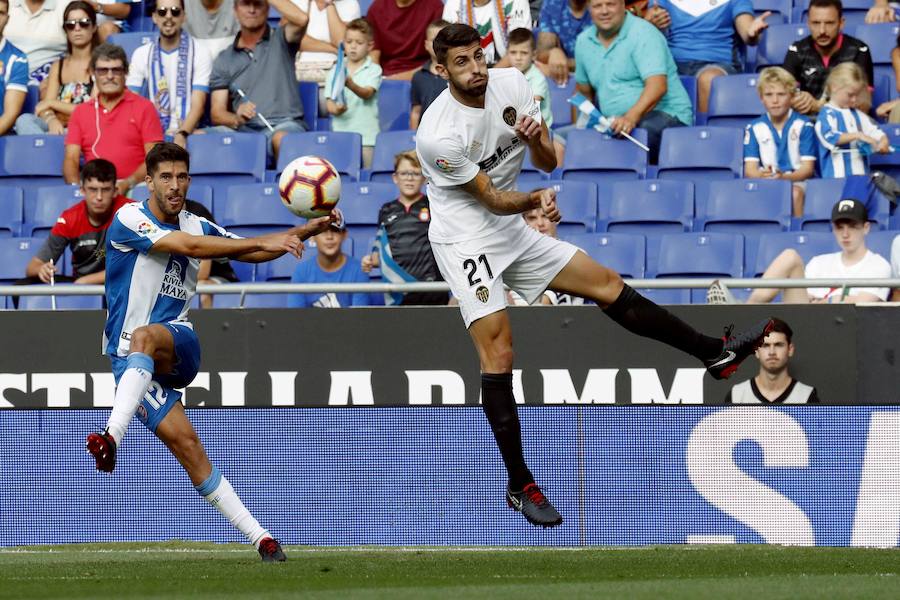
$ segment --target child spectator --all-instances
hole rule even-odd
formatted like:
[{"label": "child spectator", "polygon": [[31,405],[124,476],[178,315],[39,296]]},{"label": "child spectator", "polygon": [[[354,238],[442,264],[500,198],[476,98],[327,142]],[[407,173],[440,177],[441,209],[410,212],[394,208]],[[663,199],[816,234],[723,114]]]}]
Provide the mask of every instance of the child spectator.
[{"label": "child spectator", "polygon": [[864,175],[868,173],[867,155],[874,152],[889,153],[890,149],[887,137],[864,112],[856,106],[867,98],[867,80],[861,68],[854,63],[847,62],[836,66],[830,73],[826,82],[825,93],[828,100],[819,115],[815,128],[820,145],[820,166],[823,178],[841,178],[851,175]]},{"label": "child spectator", "polygon": [[[346,57],[343,66],[345,77],[336,72],[338,64],[328,72],[325,92],[327,111],[334,116],[331,130],[361,133],[362,138],[364,167],[368,168],[371,164],[375,139],[379,131],[377,96],[382,77],[382,68],[373,62],[369,54],[373,46],[372,28],[364,18],[352,20],[348,25],[344,35],[344,50]],[[337,94],[334,93],[341,79],[343,79],[343,91]]]},{"label": "child spectator", "polygon": [[433,49],[433,40],[442,29],[450,24],[441,18],[429,23],[426,32],[424,46],[430,58],[412,77],[411,92],[410,129],[417,130],[422,115],[428,107],[447,87],[447,81],[440,77],[434,68],[437,62]]},{"label": "child spectator", "polygon": [[791,100],[797,84],[793,76],[781,67],[768,67],[760,73],[757,89],[767,113],[747,125],[744,138],[744,176],[748,178],[764,178],[783,179],[792,181],[793,215],[800,217],[803,213],[806,180],[813,177],[816,157],[816,137],[813,125],[807,118],[791,110]]},{"label": "child spectator", "polygon": [[550,129],[553,119],[550,102],[549,87],[546,77],[534,64],[535,54],[535,41],[531,31],[524,28],[517,28],[509,33],[507,55],[510,61],[510,65],[523,73],[532,89],[535,101],[539,104],[543,121]]}]

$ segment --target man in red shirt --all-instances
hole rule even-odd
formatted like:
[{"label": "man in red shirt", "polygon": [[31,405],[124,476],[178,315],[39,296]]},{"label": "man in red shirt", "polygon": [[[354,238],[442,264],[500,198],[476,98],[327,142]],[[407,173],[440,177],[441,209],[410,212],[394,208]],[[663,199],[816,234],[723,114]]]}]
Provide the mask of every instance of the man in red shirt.
[{"label": "man in red shirt", "polygon": [[95,159],[85,164],[81,176],[81,190],[85,198],[62,212],[47,239],[26,267],[26,275],[29,283],[50,283],[51,275],[57,273],[60,259],[67,246],[72,251],[73,277],[55,275],[55,281],[70,281],[77,284],[103,284],[105,280],[105,245],[106,231],[116,211],[130,200],[115,192],[116,170],[112,163],[103,159]]},{"label": "man in red shirt", "polygon": [[424,47],[426,29],[431,22],[441,18],[443,11],[443,4],[441,0],[375,0],[365,16],[374,30],[374,48],[370,53],[372,60],[380,64],[384,76],[391,79],[409,80],[416,71],[430,58]]},{"label": "man in red shirt", "polygon": [[93,50],[90,63],[91,76],[99,95],[95,100],[78,105],[70,118],[63,165],[63,175],[67,183],[78,184],[79,161],[82,155],[89,161],[98,158],[105,158],[114,164],[120,179],[115,182],[115,189],[120,194],[126,194],[131,188],[145,180],[146,170],[144,159],[147,153],[154,144],[163,140],[163,133],[157,110],[151,102],[128,90],[125,85],[128,63],[124,50],[116,45],[104,43]]}]

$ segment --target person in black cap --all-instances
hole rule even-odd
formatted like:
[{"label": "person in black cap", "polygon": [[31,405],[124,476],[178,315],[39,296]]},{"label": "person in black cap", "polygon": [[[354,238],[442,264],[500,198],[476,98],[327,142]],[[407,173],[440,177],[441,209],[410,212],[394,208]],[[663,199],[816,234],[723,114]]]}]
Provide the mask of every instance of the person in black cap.
[{"label": "person in black cap", "polygon": [[[793,249],[784,250],[769,266],[763,275],[763,279],[807,278],[856,279],[891,278],[891,267],[886,259],[866,248],[865,239],[871,229],[864,203],[854,199],[842,199],[834,205],[831,218],[834,236],[840,248],[838,252],[813,256],[805,266],[799,253]],[[783,290],[784,303],[850,303],[884,301],[888,298],[889,288],[877,288],[840,286],[831,288],[794,288],[782,290],[776,288],[756,288],[749,297],[748,303],[769,303]]]}]

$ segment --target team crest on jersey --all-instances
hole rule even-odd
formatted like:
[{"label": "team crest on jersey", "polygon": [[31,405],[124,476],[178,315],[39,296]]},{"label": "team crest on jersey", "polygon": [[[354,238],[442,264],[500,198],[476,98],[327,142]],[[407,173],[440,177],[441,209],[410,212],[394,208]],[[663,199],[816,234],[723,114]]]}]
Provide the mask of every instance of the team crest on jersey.
[{"label": "team crest on jersey", "polygon": [[428,222],[430,219],[430,212],[428,208],[422,208],[420,212],[418,217],[421,222]]},{"label": "team crest on jersey", "polygon": [[141,235],[148,235],[155,232],[156,228],[151,222],[143,221],[138,225],[137,230]]},{"label": "team crest on jersey", "polygon": [[507,107],[503,109],[502,116],[505,123],[511,127],[515,125],[517,116],[517,113],[515,108],[511,106],[507,106]]},{"label": "team crest on jersey", "polygon": [[791,131],[790,136],[790,140],[793,141],[797,141],[799,138],[799,134],[798,130],[795,129]]},{"label": "team crest on jersey", "polygon": [[435,163],[436,167],[445,172],[449,173],[453,171],[452,167],[446,159],[442,158],[436,158]]},{"label": "team crest on jersey", "polygon": [[483,303],[487,303],[489,298],[489,292],[488,288],[482,285],[477,288],[475,292],[476,298]]}]

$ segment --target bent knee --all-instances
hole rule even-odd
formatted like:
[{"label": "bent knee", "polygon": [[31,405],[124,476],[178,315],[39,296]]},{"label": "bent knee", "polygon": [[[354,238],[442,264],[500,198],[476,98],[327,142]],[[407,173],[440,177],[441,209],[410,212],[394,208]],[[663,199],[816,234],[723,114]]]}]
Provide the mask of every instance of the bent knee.
[{"label": "bent knee", "polygon": [[133,352],[140,352],[148,354],[152,353],[154,346],[152,332],[145,325],[134,330],[131,335],[131,342],[130,347]]}]

